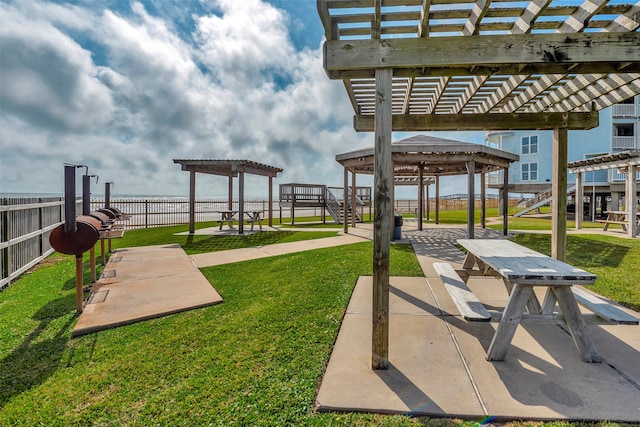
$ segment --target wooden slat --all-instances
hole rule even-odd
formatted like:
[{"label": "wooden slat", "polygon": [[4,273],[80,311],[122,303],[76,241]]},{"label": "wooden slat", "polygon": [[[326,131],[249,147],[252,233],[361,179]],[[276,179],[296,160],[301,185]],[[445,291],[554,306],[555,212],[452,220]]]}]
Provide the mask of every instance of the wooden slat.
[{"label": "wooden slat", "polygon": [[606,320],[614,323],[623,324],[637,325],[640,323],[639,319],[623,311],[616,307],[610,302],[577,287],[573,287],[572,290],[577,302],[590,310],[600,317]]},{"label": "wooden slat", "polygon": [[[587,86],[583,83],[597,81],[605,76],[594,74],[590,74],[583,76],[578,76],[563,86],[548,94],[537,102],[531,109],[531,111],[540,111],[552,105],[557,104]],[[599,0],[595,2],[588,0],[566,21],[566,25],[558,30],[560,32],[583,31],[585,23],[589,21],[596,13],[604,8],[608,0]],[[618,21],[612,23],[602,30],[605,32],[612,32],[624,30],[629,31],[635,29],[639,24],[634,26],[627,17],[639,12],[631,8],[618,18]],[[571,110],[590,102],[592,98],[590,98],[569,109]],[[567,90],[569,84],[574,84],[572,90]],[[563,106],[559,106],[555,111],[562,110]]]},{"label": "wooden slat", "polygon": [[[393,116],[393,131],[400,131],[476,130],[522,130],[545,129],[549,130],[559,127],[570,129],[589,129],[599,126],[599,117],[597,113],[582,113],[539,113],[507,114],[497,113],[475,114],[413,114],[403,115],[397,114]],[[370,115],[356,115],[354,119],[354,127],[356,131],[363,131],[370,132],[374,130],[374,118]]]},{"label": "wooden slat", "polygon": [[600,97],[639,78],[640,74],[630,74],[626,75],[610,75],[605,78],[595,80],[593,84],[587,86],[583,89],[575,92],[568,97],[568,93],[557,106],[551,110],[564,111],[577,109],[584,105],[589,108],[592,100]]},{"label": "wooden slat", "polygon": [[[536,286],[584,284],[588,285],[594,283],[596,279],[595,275],[507,240],[459,239],[457,242],[500,274],[505,277],[513,284],[517,283]],[[526,264],[522,260],[526,260]]]},{"label": "wooden slat", "polygon": [[532,287],[528,286],[515,285],[508,302],[502,315],[496,331],[488,349],[486,359],[490,361],[501,361],[505,359],[508,348],[515,333],[517,327],[523,315],[524,308],[532,293]]},{"label": "wooden slat", "polygon": [[477,35],[479,32],[479,24],[488,10],[491,5],[491,0],[478,0],[473,6],[469,17],[465,23],[463,28],[462,35],[466,36],[473,35]]},{"label": "wooden slat", "polygon": [[592,101],[597,107],[598,110],[603,109],[613,105],[627,99],[640,93],[640,79],[637,79],[627,84],[622,86],[617,89],[601,96],[597,98]]},{"label": "wooden slat", "polygon": [[535,64],[541,71],[548,65],[552,66],[558,64],[569,65],[580,64],[586,67],[594,64],[619,63],[621,58],[640,58],[640,35],[634,32],[622,33],[598,32],[594,33],[558,34],[524,34],[465,37],[448,37],[445,43],[437,38],[403,38],[383,40],[370,40],[326,41],[325,46],[325,68],[330,71],[335,70],[346,72],[350,70],[371,69],[382,67],[414,68],[431,67],[449,67],[453,65],[471,67],[481,66],[498,67],[505,64],[526,66]]},{"label": "wooden slat", "polygon": [[468,321],[480,321],[487,322],[491,320],[491,315],[477,298],[471,291],[449,263],[433,263],[433,267],[442,280],[445,287],[463,318]]},{"label": "wooden slat", "polygon": [[587,328],[577,305],[571,289],[567,287],[553,287],[552,290],[554,293],[561,310],[574,341],[580,353],[582,360],[589,363],[596,363],[601,362],[601,358],[589,337]]}]

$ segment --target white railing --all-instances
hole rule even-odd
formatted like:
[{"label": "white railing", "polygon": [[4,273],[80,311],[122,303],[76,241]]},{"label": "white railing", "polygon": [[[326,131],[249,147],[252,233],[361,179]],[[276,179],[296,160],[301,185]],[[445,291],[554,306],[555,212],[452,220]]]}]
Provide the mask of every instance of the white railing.
[{"label": "white railing", "polygon": [[[43,259],[54,252],[49,243],[49,235],[64,219],[64,203],[61,198],[12,198],[0,198],[0,290],[4,289],[11,282],[23,273],[36,265]],[[77,204],[76,209],[80,209],[81,205]]]},{"label": "white railing", "polygon": [[617,104],[613,106],[612,115],[615,117],[636,117],[636,108],[635,104]]},{"label": "white railing", "polygon": [[636,136],[614,136],[612,142],[612,149],[617,150],[631,150],[636,149]]},{"label": "white railing", "polygon": [[[626,178],[626,174],[620,173],[619,173],[617,169],[613,169],[609,171],[610,175],[610,182],[625,182]],[[640,181],[640,170],[636,175],[636,179]]]},{"label": "white railing", "polygon": [[[503,176],[504,170],[499,170],[501,171],[496,171],[490,172],[486,174],[486,181],[487,185],[496,186],[500,186],[504,183]],[[509,173],[508,177],[510,185],[516,183],[516,177],[514,173]]]}]

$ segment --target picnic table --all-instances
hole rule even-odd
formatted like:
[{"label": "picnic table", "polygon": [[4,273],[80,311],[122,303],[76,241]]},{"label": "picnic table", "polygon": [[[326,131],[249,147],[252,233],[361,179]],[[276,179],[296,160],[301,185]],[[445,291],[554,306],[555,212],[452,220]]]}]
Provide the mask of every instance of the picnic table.
[{"label": "picnic table", "polygon": [[220,225],[219,226],[219,230],[222,230],[223,225],[226,221],[227,222],[230,229],[232,228],[233,222],[235,215],[237,215],[238,211],[236,210],[223,210],[219,211],[215,211],[221,215]]},{"label": "picnic table", "polygon": [[[526,307],[531,315],[552,314],[557,302],[582,359],[586,362],[600,362],[601,358],[592,343],[572,290],[572,285],[590,285],[595,282],[596,276],[581,269],[526,248],[508,240],[484,239],[460,239],[456,241],[468,251],[459,276],[466,282],[470,276],[500,276],[510,295],[487,352],[487,360],[504,360],[507,350]],[[533,291],[533,286],[544,286],[548,289],[541,307]]]},{"label": "picnic table", "polygon": [[[621,225],[622,230],[626,232],[627,230],[629,212],[625,211],[607,211],[603,212],[607,215],[606,219],[597,220],[597,222],[604,223],[603,231],[607,231],[610,224],[617,224]],[[636,212],[636,220],[638,225],[640,226],[640,212]]]},{"label": "picnic table", "polygon": [[[215,211],[221,215],[219,230],[222,230],[223,224],[228,222],[230,228],[232,228],[233,221],[235,220],[235,216],[240,212],[237,210],[222,210],[220,211]],[[254,228],[254,224],[258,223],[260,230],[262,230],[261,219],[264,211],[260,210],[255,210],[251,211],[245,211],[244,214],[248,217],[251,224],[251,232]]]}]

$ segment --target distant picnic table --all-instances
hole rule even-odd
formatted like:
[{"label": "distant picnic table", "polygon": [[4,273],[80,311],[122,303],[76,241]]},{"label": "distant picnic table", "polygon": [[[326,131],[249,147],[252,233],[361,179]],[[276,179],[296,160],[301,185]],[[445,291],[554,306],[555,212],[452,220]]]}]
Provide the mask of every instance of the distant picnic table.
[{"label": "distant picnic table", "polygon": [[[607,215],[606,219],[597,220],[597,222],[604,224],[603,231],[607,231],[610,224],[617,224],[621,225],[622,230],[626,232],[627,230],[629,212],[625,211],[607,211],[603,212]],[[636,212],[636,222],[640,227],[640,212]]]},{"label": "distant picnic table", "polygon": [[[228,223],[229,228],[231,229],[236,216],[240,212],[237,210],[221,210],[216,212],[220,214],[221,216],[219,228],[221,231],[224,224]],[[248,220],[251,225],[251,230],[252,232],[256,223],[259,225],[260,230],[262,230],[261,222],[264,211],[262,210],[251,210],[243,212],[248,218]]]}]

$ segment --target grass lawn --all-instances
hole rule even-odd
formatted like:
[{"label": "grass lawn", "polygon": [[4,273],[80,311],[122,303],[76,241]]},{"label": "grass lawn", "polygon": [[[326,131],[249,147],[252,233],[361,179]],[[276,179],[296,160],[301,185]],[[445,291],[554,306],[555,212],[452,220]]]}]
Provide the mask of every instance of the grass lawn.
[{"label": "grass lawn", "polygon": [[[419,426],[478,425],[474,421],[444,420],[365,414],[316,414],[312,407],[317,387],[332,349],[348,301],[358,276],[372,273],[371,242],[355,244],[207,268],[201,270],[224,299],[225,303],[71,339],[70,334],[76,320],[74,300],[74,257],[52,256],[45,264],[19,279],[0,295],[0,426],[128,425],[132,426],[199,425]],[[614,283],[637,269],[640,248],[636,241],[596,236],[569,236],[570,261],[604,277],[603,283]],[[132,246],[178,242],[187,245],[172,227],[128,232],[119,245]],[[422,276],[422,272],[409,245],[391,245],[391,275]],[[637,272],[620,283],[633,283],[633,291],[621,290],[621,299],[634,308],[640,306]],[[519,243],[544,250],[548,236],[518,236]],[[553,426],[584,425],[564,423],[545,423]],[[544,425],[540,423],[511,423],[511,425]],[[617,424],[600,423],[603,427]]]},{"label": "grass lawn", "polygon": [[[640,240],[620,238],[612,236],[596,235],[572,235],[567,235],[567,262],[595,274],[598,278],[595,283],[590,289],[598,293],[614,300],[636,311],[640,311],[640,257]],[[515,242],[550,256],[551,240],[551,235],[531,234],[520,234],[512,238]]]},{"label": "grass lawn", "polygon": [[[116,239],[111,242],[114,249],[121,247],[146,246],[173,243],[179,243],[188,254],[192,254],[251,247],[262,246],[278,243],[283,243],[337,236],[339,230],[332,231],[328,230],[315,232],[304,232],[292,230],[278,231],[265,231],[258,233],[242,235],[217,236],[213,235],[176,235],[176,233],[183,233],[188,231],[188,225],[177,225],[179,226],[162,227],[127,231],[122,239]],[[217,226],[217,222],[198,224],[198,229]]]}]

